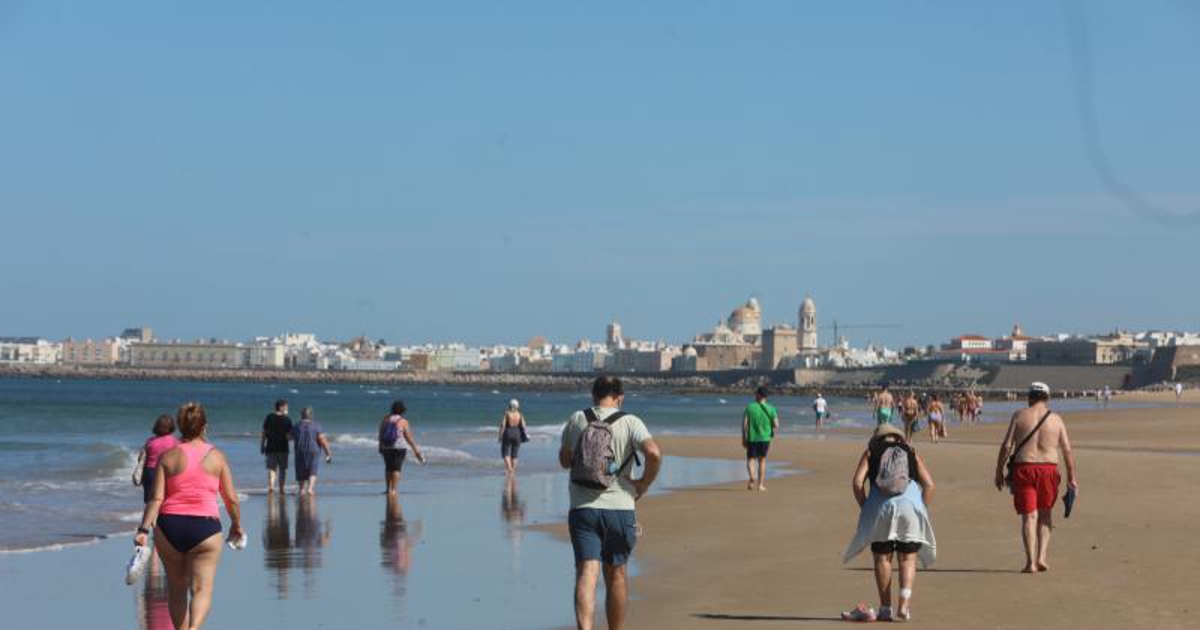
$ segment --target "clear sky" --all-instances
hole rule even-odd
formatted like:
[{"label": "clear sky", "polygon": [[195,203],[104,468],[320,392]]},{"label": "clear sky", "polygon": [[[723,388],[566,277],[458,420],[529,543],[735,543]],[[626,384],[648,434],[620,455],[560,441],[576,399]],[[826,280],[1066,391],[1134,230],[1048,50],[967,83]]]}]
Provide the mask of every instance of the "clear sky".
[{"label": "clear sky", "polygon": [[[602,338],[605,323],[617,316],[630,337],[686,341],[753,294],[763,303],[767,323],[792,322],[806,292],[816,298],[821,324],[897,324],[902,328],[853,332],[852,342],[931,343],[965,331],[999,335],[1019,321],[1029,333],[1146,328],[1200,328],[1200,223],[1184,213],[1200,211],[1200,4],[1185,1],[1093,2],[1070,14],[1057,2],[559,2],[73,2],[0,0],[0,335],[103,336],[145,323],[164,336],[244,338],[288,330],[341,339],[362,333],[400,343],[453,340],[521,343],[537,333],[562,342]],[[1138,200],[1123,199],[1103,182],[1091,145]],[[1084,133],[1090,101],[1098,135]]]}]

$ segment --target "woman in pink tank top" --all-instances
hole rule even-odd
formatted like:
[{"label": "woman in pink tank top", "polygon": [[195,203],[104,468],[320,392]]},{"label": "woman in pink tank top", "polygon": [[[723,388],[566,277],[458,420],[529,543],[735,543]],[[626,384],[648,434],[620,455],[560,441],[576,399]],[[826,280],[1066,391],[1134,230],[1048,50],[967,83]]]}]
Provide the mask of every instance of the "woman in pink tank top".
[{"label": "woman in pink tank top", "polygon": [[[222,547],[218,496],[223,500],[231,520],[229,534],[231,541],[245,536],[240,526],[240,508],[229,465],[221,452],[206,441],[207,418],[203,407],[193,401],[180,408],[176,418],[184,441],[158,456],[152,499],[146,505],[141,525],[135,538],[135,545],[146,545],[152,522],[156,528],[156,547],[167,574],[170,596],[168,604],[173,623],[178,628],[201,628],[211,607],[213,585]],[[170,588],[171,584],[190,584],[190,588]]]},{"label": "woman in pink tank top", "polygon": [[153,497],[158,461],[162,454],[176,446],[180,442],[174,437],[175,427],[175,421],[170,415],[164,414],[157,418],[152,430],[154,437],[149,438],[139,452],[138,463],[134,475],[134,485],[140,485],[143,489],[143,495],[144,503],[149,503]]}]

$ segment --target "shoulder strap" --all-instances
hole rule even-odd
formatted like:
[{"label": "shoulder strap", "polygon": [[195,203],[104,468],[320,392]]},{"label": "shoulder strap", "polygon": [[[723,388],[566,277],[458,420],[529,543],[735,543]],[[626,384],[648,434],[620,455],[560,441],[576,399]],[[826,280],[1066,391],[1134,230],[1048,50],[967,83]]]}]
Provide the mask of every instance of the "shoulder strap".
[{"label": "shoulder strap", "polygon": [[595,413],[591,408],[586,408],[582,411],[585,417],[585,418],[588,423],[597,422],[598,418]]},{"label": "shoulder strap", "polygon": [[1016,447],[1010,456],[1009,460],[1013,461],[1022,448],[1033,438],[1040,429],[1044,423],[1052,413],[1051,409],[1046,412],[1035,427]]},{"label": "shoulder strap", "polygon": [[617,411],[605,418],[605,423],[610,425],[614,424],[623,417],[627,415],[624,411]]},{"label": "shoulder strap", "polygon": [[769,408],[762,402],[757,403],[769,420],[774,421],[774,417]]}]

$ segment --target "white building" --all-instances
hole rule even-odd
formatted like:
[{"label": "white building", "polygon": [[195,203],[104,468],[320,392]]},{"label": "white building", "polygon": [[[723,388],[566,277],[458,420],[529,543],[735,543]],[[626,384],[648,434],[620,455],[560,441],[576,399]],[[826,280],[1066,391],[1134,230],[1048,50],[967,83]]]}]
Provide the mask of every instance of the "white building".
[{"label": "white building", "polygon": [[802,354],[816,352],[819,348],[818,341],[817,313],[814,300],[807,295],[802,303],[798,314],[799,350]]},{"label": "white building", "polygon": [[0,363],[52,364],[59,362],[61,351],[61,344],[51,342],[45,339],[33,337],[0,337]]}]

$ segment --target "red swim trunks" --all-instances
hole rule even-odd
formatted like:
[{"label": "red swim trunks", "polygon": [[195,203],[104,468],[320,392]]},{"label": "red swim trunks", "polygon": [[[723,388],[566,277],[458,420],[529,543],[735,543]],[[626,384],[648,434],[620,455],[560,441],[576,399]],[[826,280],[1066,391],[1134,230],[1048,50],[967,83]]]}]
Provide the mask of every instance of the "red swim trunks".
[{"label": "red swim trunks", "polygon": [[1058,489],[1061,480],[1057,465],[1050,463],[1017,463],[1014,469],[1012,487],[1014,505],[1017,513],[1023,515],[1038,511],[1049,511],[1056,502]]}]

